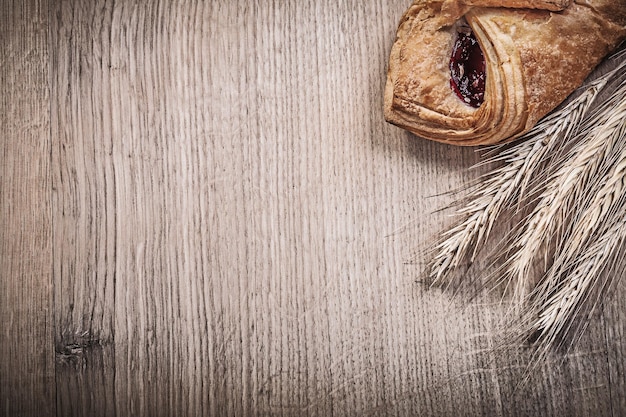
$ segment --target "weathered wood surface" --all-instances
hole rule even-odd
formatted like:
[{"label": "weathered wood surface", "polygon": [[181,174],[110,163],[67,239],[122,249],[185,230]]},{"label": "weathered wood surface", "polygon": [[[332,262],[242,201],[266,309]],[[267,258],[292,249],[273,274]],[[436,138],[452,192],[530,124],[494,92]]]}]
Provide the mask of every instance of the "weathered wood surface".
[{"label": "weathered wood surface", "polygon": [[618,284],[575,350],[533,371],[528,384],[518,385],[528,365],[528,354],[515,350],[493,353],[502,306],[487,294],[465,303],[418,283],[422,264],[419,254],[452,220],[450,211],[437,211],[454,200],[449,191],[467,186],[481,173],[467,169],[481,158],[475,151],[426,142],[384,123],[381,110],[387,55],[407,1],[284,2],[80,1],[4,1],[0,7],[0,129],[0,325],[0,414],[8,416],[159,416],[252,415],[309,416],[382,415],[415,416],[617,416],[626,414],[624,284]]},{"label": "weathered wood surface", "polygon": [[52,415],[54,409],[55,383],[54,347],[53,342],[54,326],[52,222],[52,184],[50,120],[48,20],[48,1],[24,1],[1,1],[0,8],[0,330],[0,414],[8,416]]}]

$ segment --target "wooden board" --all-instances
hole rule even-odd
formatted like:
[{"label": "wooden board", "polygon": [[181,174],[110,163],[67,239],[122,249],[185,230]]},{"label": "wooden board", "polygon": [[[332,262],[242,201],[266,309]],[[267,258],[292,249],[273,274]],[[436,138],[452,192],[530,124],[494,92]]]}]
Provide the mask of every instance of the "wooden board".
[{"label": "wooden board", "polygon": [[625,285],[618,284],[575,350],[540,367],[520,386],[530,355],[515,349],[495,352],[503,306],[486,293],[470,303],[421,285],[422,251],[455,219],[445,209],[455,198],[451,190],[464,189],[482,173],[469,168],[481,159],[479,152],[423,141],[384,122],[381,109],[388,54],[406,1],[214,2],[32,1],[3,4],[0,22],[2,28],[0,125],[5,133],[0,142],[0,225],[0,320],[6,336],[0,340],[1,414],[6,415],[111,416],[236,415],[307,416],[386,415],[409,416],[616,416],[626,413],[624,306]]},{"label": "wooden board", "polygon": [[48,1],[3,1],[0,8],[0,263],[0,414],[8,416],[43,416],[54,415],[55,393],[54,374],[52,240],[53,229],[51,196],[52,184],[50,157],[51,146],[50,117],[48,26]]}]

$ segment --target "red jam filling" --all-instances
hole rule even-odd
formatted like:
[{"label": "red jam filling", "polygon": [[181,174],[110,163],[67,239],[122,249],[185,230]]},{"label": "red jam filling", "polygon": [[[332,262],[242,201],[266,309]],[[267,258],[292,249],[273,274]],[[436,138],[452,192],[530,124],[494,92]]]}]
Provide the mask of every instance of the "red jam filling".
[{"label": "red jam filling", "polygon": [[459,32],[453,50],[449,65],[451,76],[450,83],[452,88],[459,98],[468,105],[477,108],[484,102],[485,82],[486,78],[485,67],[485,60],[479,44],[471,31],[466,32]]}]

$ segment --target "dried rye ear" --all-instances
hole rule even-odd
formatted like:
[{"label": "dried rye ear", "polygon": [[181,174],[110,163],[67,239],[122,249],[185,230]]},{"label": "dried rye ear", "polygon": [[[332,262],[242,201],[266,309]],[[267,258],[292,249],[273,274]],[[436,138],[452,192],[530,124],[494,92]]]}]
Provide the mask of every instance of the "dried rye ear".
[{"label": "dried rye ear", "polygon": [[[583,329],[602,294],[616,273],[615,264],[626,245],[626,125],[626,52],[622,51],[610,56],[608,63],[614,69],[590,81],[577,91],[570,101],[546,117],[515,143],[492,148],[485,163],[497,162],[498,166],[483,177],[459,212],[461,220],[444,234],[442,240],[435,246],[428,272],[432,283],[445,284],[460,266],[474,261],[489,238],[496,224],[505,213],[528,207],[526,213],[496,250],[506,259],[492,276],[486,278],[486,285],[502,284],[512,292],[512,308],[517,318],[512,339],[527,339],[532,335],[539,352],[545,353],[553,347],[562,346],[565,340],[575,340]],[[541,268],[540,276],[533,276],[539,264]]]}]

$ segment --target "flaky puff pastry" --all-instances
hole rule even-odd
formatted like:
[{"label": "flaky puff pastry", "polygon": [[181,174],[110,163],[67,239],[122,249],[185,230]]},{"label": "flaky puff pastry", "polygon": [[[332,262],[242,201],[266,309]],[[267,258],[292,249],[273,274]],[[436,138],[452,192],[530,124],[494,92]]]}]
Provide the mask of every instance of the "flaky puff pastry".
[{"label": "flaky puff pastry", "polygon": [[[387,121],[410,131],[421,137],[447,143],[467,146],[500,143],[519,136],[533,127],[538,120],[556,107],[583,82],[597,64],[626,37],[626,0],[444,0],[440,1],[416,0],[402,18],[390,56],[384,102],[384,113]],[[477,109],[462,101],[451,88],[449,62],[456,38],[465,25],[469,25],[482,50],[486,65],[486,82],[483,102]]]}]

